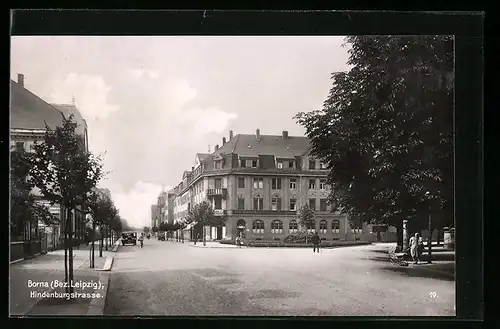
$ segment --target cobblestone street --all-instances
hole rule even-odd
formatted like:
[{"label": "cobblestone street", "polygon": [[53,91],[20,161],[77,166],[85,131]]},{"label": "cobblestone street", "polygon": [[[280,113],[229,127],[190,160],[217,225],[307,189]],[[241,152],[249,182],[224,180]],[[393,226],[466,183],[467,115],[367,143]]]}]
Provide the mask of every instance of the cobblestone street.
[{"label": "cobblestone street", "polygon": [[315,255],[310,249],[254,248],[193,248],[191,243],[163,242],[147,239],[143,248],[129,246],[121,247],[116,255],[105,311],[109,315],[280,315],[366,316],[454,316],[455,284],[453,280],[432,277],[419,272],[417,266],[412,265],[403,272],[380,256],[391,246],[383,244],[368,246],[326,249]]}]

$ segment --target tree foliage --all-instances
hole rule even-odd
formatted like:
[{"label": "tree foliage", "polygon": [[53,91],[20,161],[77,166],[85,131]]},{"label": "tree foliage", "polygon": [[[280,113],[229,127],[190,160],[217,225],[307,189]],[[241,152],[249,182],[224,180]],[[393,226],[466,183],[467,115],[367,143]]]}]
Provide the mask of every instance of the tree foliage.
[{"label": "tree foliage", "polygon": [[41,192],[45,198],[54,204],[64,205],[66,208],[73,209],[78,205],[82,205],[88,195],[97,184],[104,174],[102,168],[101,159],[95,156],[91,153],[82,149],[81,140],[79,136],[75,133],[77,126],[73,121],[73,115],[68,118],[63,118],[63,124],[52,130],[46,125],[46,130],[43,143],[38,143],[34,144],[34,155],[30,157],[32,166],[30,171],[31,181]]},{"label": "tree foliage", "polygon": [[188,215],[186,219],[188,223],[194,223],[195,225],[208,226],[219,226],[224,224],[226,218],[219,216],[215,216],[214,211],[212,204],[206,201],[204,201],[194,206],[190,213]]},{"label": "tree foliage", "polygon": [[144,227],[143,228],[143,232],[147,234],[149,233],[150,229],[150,228],[146,226]]},{"label": "tree foliage", "polygon": [[[89,212],[95,224],[99,226],[107,225],[111,225],[113,222],[120,221],[118,215],[118,211],[110,199],[101,195],[98,192],[94,191],[88,196],[86,204]],[[122,226],[121,222],[119,226]],[[114,225],[119,225],[115,223]]]},{"label": "tree foliage", "polygon": [[31,155],[23,150],[15,150],[11,152],[10,181],[10,220],[11,232],[15,234],[21,234],[25,223],[29,221],[34,225],[38,225],[38,221],[41,221],[47,225],[53,224],[58,222],[58,218],[51,214],[45,205],[38,203],[33,191],[34,186],[29,177],[31,167],[30,160]]},{"label": "tree foliage", "polygon": [[329,169],[328,182],[332,187],[330,199],[337,209],[368,222],[383,222],[398,226],[402,219],[412,216],[422,219],[432,209],[436,226],[453,224],[453,38],[440,36],[399,37],[395,36],[354,36],[345,38],[350,47],[348,64],[352,66],[349,72],[332,73],[333,85],[322,109],[307,113],[300,113],[295,117],[304,128],[312,143],[312,155],[318,157],[328,164]]},{"label": "tree foliage", "polygon": [[302,228],[305,229],[308,227],[314,227],[315,221],[315,217],[314,210],[309,207],[310,206],[306,204],[304,205],[303,205],[298,209],[297,214],[298,221]]}]

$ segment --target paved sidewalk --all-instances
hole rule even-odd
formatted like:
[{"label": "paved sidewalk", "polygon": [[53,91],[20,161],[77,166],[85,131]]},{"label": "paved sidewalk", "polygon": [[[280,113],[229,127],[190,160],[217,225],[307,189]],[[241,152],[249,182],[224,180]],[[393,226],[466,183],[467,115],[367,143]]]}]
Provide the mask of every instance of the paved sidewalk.
[{"label": "paved sidewalk", "polygon": [[[212,241],[208,241],[206,242],[206,246],[203,245],[203,242],[197,242],[196,246],[195,244],[194,246],[194,242],[190,242],[185,242],[185,244],[187,243],[188,245],[192,247],[207,248],[239,248],[238,246],[230,244],[224,244],[217,242]],[[242,246],[241,248],[245,247],[246,246]]]},{"label": "paved sidewalk", "polygon": [[[106,296],[109,276],[109,272],[100,272],[109,256],[114,257],[114,251],[103,251],[103,257],[99,257],[99,252],[95,253],[95,269],[90,268],[89,257],[90,253],[89,249],[83,246],[79,249],[75,249],[73,261],[75,287],[73,292],[81,294],[72,300],[67,301],[62,295],[65,291],[64,287],[53,286],[57,282],[64,282],[64,250],[59,250],[27,260],[10,265],[10,315],[14,316],[33,315],[47,315],[51,316],[66,315],[86,315],[90,312],[98,316],[99,310],[92,306],[101,303],[103,309]],[[89,285],[95,283],[97,287],[81,287],[82,283]]]}]

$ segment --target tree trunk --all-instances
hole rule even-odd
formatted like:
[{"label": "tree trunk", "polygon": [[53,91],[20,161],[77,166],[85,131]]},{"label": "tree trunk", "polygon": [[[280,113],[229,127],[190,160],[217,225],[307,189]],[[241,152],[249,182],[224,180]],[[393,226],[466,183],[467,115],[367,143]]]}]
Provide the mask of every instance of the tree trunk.
[{"label": "tree trunk", "polygon": [[104,235],[104,229],[101,225],[100,234],[101,235],[100,238],[99,255],[99,257],[103,257],[102,253],[103,251]]},{"label": "tree trunk", "polygon": [[70,213],[69,220],[69,249],[69,279],[71,284],[70,287],[70,293],[73,293],[74,289],[72,285],[72,284],[74,280],[73,261],[73,242],[74,244],[73,235],[72,214],[70,209],[69,215]]},{"label": "tree trunk", "polygon": [[403,223],[402,221],[398,221],[398,223],[396,227],[397,229],[397,245],[399,249],[397,250],[402,250],[403,248]]},{"label": "tree trunk", "polygon": [[[66,213],[64,223],[64,230],[63,234],[64,238],[64,255],[65,275],[65,283],[69,283],[68,266],[68,218],[69,218],[68,214],[68,210],[66,208]],[[66,285],[65,290],[66,293],[69,293],[69,285]]]},{"label": "tree trunk", "polygon": [[428,259],[427,263],[432,263],[432,215],[433,214],[429,213],[428,226],[429,233],[428,242]]},{"label": "tree trunk", "polygon": [[108,251],[108,247],[109,233],[108,228],[109,227],[105,226],[105,250]]},{"label": "tree trunk", "polygon": [[203,226],[203,245],[206,246],[206,237],[205,226]]},{"label": "tree trunk", "polygon": [[95,268],[95,232],[96,226],[94,220],[92,223],[92,242],[91,251],[91,268]]}]

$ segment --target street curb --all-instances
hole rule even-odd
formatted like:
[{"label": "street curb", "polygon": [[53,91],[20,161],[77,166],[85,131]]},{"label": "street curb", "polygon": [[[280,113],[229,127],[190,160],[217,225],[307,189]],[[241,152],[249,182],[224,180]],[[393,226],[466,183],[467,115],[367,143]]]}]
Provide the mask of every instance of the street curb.
[{"label": "street curb", "polygon": [[121,239],[122,238],[118,239],[116,243],[115,244],[115,245],[112,250],[112,252],[116,252],[120,246],[121,244]]},{"label": "street curb", "polygon": [[87,312],[87,316],[102,316],[104,312],[105,305],[107,296],[109,289],[110,277],[110,273],[104,273],[104,272],[100,274],[99,278],[100,282],[104,284],[105,285],[104,292],[101,296],[101,298],[93,298],[90,303],[89,308]]},{"label": "street curb", "polygon": [[10,262],[10,265],[20,262],[26,259],[22,258],[19,258],[21,259],[15,260]]},{"label": "street curb", "polygon": [[102,271],[104,272],[111,271],[112,265],[113,267],[114,260],[114,256],[108,256],[106,260],[104,265],[102,269],[96,269],[96,271]]}]

